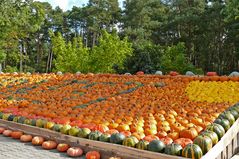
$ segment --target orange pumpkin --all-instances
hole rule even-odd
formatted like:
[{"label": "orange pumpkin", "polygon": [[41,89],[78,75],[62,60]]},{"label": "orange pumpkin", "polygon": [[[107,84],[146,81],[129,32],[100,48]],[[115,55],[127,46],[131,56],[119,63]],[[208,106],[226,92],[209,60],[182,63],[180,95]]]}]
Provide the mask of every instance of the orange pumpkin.
[{"label": "orange pumpkin", "polygon": [[77,157],[82,156],[83,152],[83,150],[81,148],[77,147],[70,147],[67,151],[67,155],[71,156],[72,157]]},{"label": "orange pumpkin", "polygon": [[32,135],[23,135],[20,137],[20,141],[25,142],[31,142],[32,140]]},{"label": "orange pumpkin", "polygon": [[14,131],[11,133],[11,137],[14,139],[20,139],[20,138],[23,134],[23,132],[19,131]]},{"label": "orange pumpkin", "polygon": [[198,136],[198,133],[196,129],[194,128],[187,128],[189,129],[184,129],[184,130],[180,132],[180,138],[188,138],[192,140]]},{"label": "orange pumpkin", "polygon": [[10,137],[12,132],[12,130],[4,130],[2,134],[7,137]]},{"label": "orange pumpkin", "polygon": [[32,140],[32,144],[36,146],[42,145],[44,141],[44,138],[39,136],[35,136]]},{"label": "orange pumpkin", "polygon": [[173,142],[182,146],[183,149],[186,145],[190,144],[194,143],[193,142],[191,139],[187,138],[180,138],[176,140]]},{"label": "orange pumpkin", "polygon": [[61,143],[57,145],[57,150],[60,152],[65,152],[71,147],[69,145],[64,143]]},{"label": "orange pumpkin", "polygon": [[0,134],[1,134],[5,131],[3,130],[7,130],[5,128],[1,127],[0,128]]},{"label": "orange pumpkin", "polygon": [[90,151],[86,153],[86,159],[100,159],[100,153],[96,151]]},{"label": "orange pumpkin", "polygon": [[57,147],[57,143],[54,141],[49,141],[51,140],[47,141],[46,141],[42,143],[42,147],[45,149],[49,150],[54,149]]}]

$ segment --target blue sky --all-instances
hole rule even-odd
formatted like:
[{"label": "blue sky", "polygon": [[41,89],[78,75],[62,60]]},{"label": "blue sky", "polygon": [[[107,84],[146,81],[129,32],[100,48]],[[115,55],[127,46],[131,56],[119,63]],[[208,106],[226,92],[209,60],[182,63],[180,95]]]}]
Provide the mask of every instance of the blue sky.
[{"label": "blue sky", "polygon": [[[50,3],[53,7],[54,9],[57,5],[58,6],[65,11],[68,10],[69,10],[74,6],[82,6],[83,4],[87,4],[88,2],[88,0],[36,0],[42,2],[46,2]],[[122,6],[122,1],[124,0],[119,0],[120,5]]]}]

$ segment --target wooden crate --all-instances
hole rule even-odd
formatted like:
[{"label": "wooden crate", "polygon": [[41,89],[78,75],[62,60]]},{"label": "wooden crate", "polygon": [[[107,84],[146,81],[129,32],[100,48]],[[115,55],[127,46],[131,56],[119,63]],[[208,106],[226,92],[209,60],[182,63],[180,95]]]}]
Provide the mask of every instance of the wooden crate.
[{"label": "wooden crate", "polygon": [[[102,159],[108,159],[109,157],[116,156],[120,157],[123,159],[186,159],[182,157],[173,156],[160,153],[156,153],[148,151],[141,150],[134,148],[127,147],[120,145],[113,144],[96,141],[65,135],[60,133],[45,129],[31,126],[17,123],[0,119],[0,125],[9,129],[22,131],[27,134],[43,136],[45,138],[57,141],[58,142],[62,142],[67,143],[72,146],[77,146],[81,147],[84,151],[95,150],[100,151],[101,155],[102,155]],[[229,159],[235,154],[239,152],[239,118],[228,131],[216,145],[206,154],[201,159]]]}]

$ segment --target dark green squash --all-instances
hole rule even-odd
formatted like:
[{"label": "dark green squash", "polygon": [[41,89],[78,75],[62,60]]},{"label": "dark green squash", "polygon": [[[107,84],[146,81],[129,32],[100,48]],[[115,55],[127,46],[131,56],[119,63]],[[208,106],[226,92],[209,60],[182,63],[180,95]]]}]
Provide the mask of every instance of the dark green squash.
[{"label": "dark green squash", "polygon": [[214,132],[217,134],[219,141],[225,133],[225,132],[224,128],[220,125],[216,123],[213,123],[209,125],[206,127],[206,130],[209,130]]},{"label": "dark green squash", "polygon": [[99,137],[99,141],[106,142],[110,142],[110,136],[112,135],[108,134],[103,134]]},{"label": "dark green squash", "polygon": [[203,154],[205,154],[212,148],[213,144],[211,138],[205,135],[200,135],[198,136],[194,139],[193,143],[199,146],[200,146],[201,150],[202,150]]},{"label": "dark green squash", "polygon": [[9,115],[7,120],[9,121],[13,121],[13,120],[15,116],[16,115],[11,115],[13,114]]},{"label": "dark green squash", "polygon": [[31,121],[31,126],[36,126],[36,120],[34,119],[29,120]]},{"label": "dark green squash", "polygon": [[198,145],[194,144],[189,144],[185,147],[184,148],[182,152],[182,156],[188,158],[196,159],[200,159],[203,155],[203,153],[201,149]]},{"label": "dark green squash", "polygon": [[24,122],[26,119],[27,118],[22,116],[18,118],[18,123],[24,124]]},{"label": "dark green squash", "polygon": [[230,111],[224,111],[224,112],[220,114],[218,118],[226,119],[230,122],[230,126],[233,125],[234,121],[235,123],[235,118],[234,117],[231,113]]},{"label": "dark green squash", "polygon": [[239,113],[235,110],[230,110],[230,112],[234,117],[236,121],[239,117]]},{"label": "dark green squash", "polygon": [[3,113],[1,111],[0,113],[0,119],[4,118],[3,117]]},{"label": "dark green squash", "polygon": [[136,145],[136,147],[137,149],[146,150],[148,149],[148,146],[149,142],[144,140],[140,140]]},{"label": "dark green squash", "polygon": [[204,135],[210,137],[214,146],[216,144],[218,143],[218,137],[216,133],[212,131],[206,130],[204,131],[199,135]]},{"label": "dark green squash", "polygon": [[165,148],[165,146],[164,142],[163,142],[159,140],[154,140],[150,142],[148,146],[148,150],[150,151],[157,152],[163,152]]},{"label": "dark green squash", "polygon": [[230,123],[227,119],[219,118],[215,120],[214,123],[216,123],[220,125],[224,128],[225,132],[229,130],[230,128]]},{"label": "dark green squash", "polygon": [[98,131],[94,131],[90,132],[90,133],[88,137],[90,140],[99,140],[99,136],[100,137],[102,133]]},{"label": "dark green squash", "polygon": [[110,142],[116,144],[122,144],[124,139],[125,139],[125,135],[124,135],[120,133],[115,133],[113,134],[112,134],[110,138]]},{"label": "dark green squash", "polygon": [[182,155],[182,146],[179,144],[171,143],[173,144],[166,145],[164,153],[171,155],[180,156]]},{"label": "dark green squash", "polygon": [[53,131],[60,132],[60,129],[64,126],[60,124],[55,124],[52,128]]}]

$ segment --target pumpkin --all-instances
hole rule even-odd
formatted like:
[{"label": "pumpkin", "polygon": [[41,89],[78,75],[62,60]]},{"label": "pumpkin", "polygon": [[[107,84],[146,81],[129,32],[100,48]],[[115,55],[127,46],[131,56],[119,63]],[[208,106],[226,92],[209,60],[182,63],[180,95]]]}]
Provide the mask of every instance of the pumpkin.
[{"label": "pumpkin", "polygon": [[10,137],[12,132],[12,130],[4,130],[2,134],[7,137]]},{"label": "pumpkin", "polygon": [[19,117],[17,122],[23,124],[24,124],[24,122],[26,119],[27,118],[22,116],[20,117]]},{"label": "pumpkin", "polygon": [[19,131],[14,131],[11,133],[11,137],[14,139],[20,139],[20,138],[23,134],[23,132]]},{"label": "pumpkin", "polygon": [[65,152],[71,147],[69,145],[64,143],[61,143],[57,145],[57,150],[60,152]]},{"label": "pumpkin", "polygon": [[189,129],[185,129],[181,131],[179,135],[180,135],[180,138],[188,138],[192,140],[198,136],[198,133],[196,129],[194,128],[187,128]]},{"label": "pumpkin", "polygon": [[99,152],[97,151],[90,151],[86,153],[86,159],[100,159],[101,156]]},{"label": "pumpkin", "polygon": [[210,76],[217,76],[217,73],[215,72],[207,72],[207,74],[205,75]]},{"label": "pumpkin", "polygon": [[64,126],[60,124],[55,124],[51,129],[57,132],[60,132],[60,129]]},{"label": "pumpkin", "polygon": [[69,135],[73,136],[77,136],[79,132],[79,128],[77,127],[71,127],[69,130]]},{"label": "pumpkin", "polygon": [[125,139],[125,136],[123,134],[119,133],[115,133],[111,135],[110,140],[111,143],[120,144],[122,144],[124,139]]},{"label": "pumpkin", "polygon": [[44,128],[48,129],[52,129],[54,127],[55,123],[53,122],[48,121],[48,123],[47,121],[44,125]]},{"label": "pumpkin", "polygon": [[216,144],[218,143],[218,137],[216,133],[212,131],[206,130],[202,132],[201,135],[204,135],[210,137],[214,146]]},{"label": "pumpkin", "polygon": [[235,110],[231,109],[233,110],[229,110],[232,115],[234,116],[235,120],[239,118],[239,113]]},{"label": "pumpkin", "polygon": [[90,133],[88,137],[90,140],[99,140],[99,136],[100,137],[102,133],[98,131],[94,131],[90,132]]},{"label": "pumpkin", "polygon": [[48,122],[46,120],[42,119],[37,119],[36,122],[36,126],[41,128],[45,127],[43,126]]},{"label": "pumpkin", "polygon": [[77,157],[82,156],[83,152],[83,150],[81,148],[77,147],[70,147],[67,151],[67,155],[73,157]]},{"label": "pumpkin", "polygon": [[225,133],[225,132],[224,128],[220,125],[216,123],[213,123],[209,125],[206,127],[206,130],[209,130],[214,132],[217,134],[219,141]]},{"label": "pumpkin", "polygon": [[165,147],[165,145],[162,141],[158,140],[155,140],[151,141],[148,145],[148,149],[149,151],[158,152],[163,152]]},{"label": "pumpkin", "polygon": [[24,124],[29,125],[31,125],[31,120],[29,119],[25,119]]},{"label": "pumpkin", "polygon": [[111,135],[106,133],[104,134],[103,134],[99,137],[99,141],[106,142],[110,142],[110,137]]},{"label": "pumpkin", "polygon": [[136,145],[136,147],[137,149],[146,150],[148,149],[148,146],[149,142],[144,140],[140,140]]},{"label": "pumpkin", "polygon": [[31,126],[36,126],[36,120],[35,119],[31,119]]},{"label": "pumpkin", "polygon": [[0,119],[4,118],[3,117],[3,113],[1,111],[0,113]]},{"label": "pumpkin", "polygon": [[225,131],[228,131],[230,128],[230,123],[227,119],[219,118],[215,120],[214,123],[216,123],[220,125],[224,128]]},{"label": "pumpkin", "polygon": [[201,150],[202,150],[203,154],[205,154],[212,148],[213,144],[211,138],[205,135],[200,135],[198,136],[194,139],[193,143],[199,146],[200,146]]},{"label": "pumpkin", "polygon": [[0,134],[2,134],[4,132],[5,128],[1,127],[0,128]]},{"label": "pumpkin", "polygon": [[2,117],[3,120],[8,120],[8,118],[11,114],[4,113]]},{"label": "pumpkin", "polygon": [[17,116],[16,115],[13,119],[13,122],[18,122],[19,117]]},{"label": "pumpkin", "polygon": [[68,134],[71,127],[70,125],[64,125],[64,126],[60,128],[60,132],[63,134],[67,134],[66,135]]},{"label": "pumpkin", "polygon": [[54,149],[57,147],[57,143],[54,141],[49,141],[51,140],[47,141],[44,141],[42,144],[42,148],[49,150]]},{"label": "pumpkin", "polygon": [[91,131],[89,128],[83,128],[81,129],[80,129],[77,135],[79,137],[84,138],[88,138],[89,135]]},{"label": "pumpkin", "polygon": [[148,135],[144,137],[143,140],[145,140],[149,142],[153,141],[154,140],[159,140],[159,138],[157,136],[153,135]]},{"label": "pumpkin", "polygon": [[230,122],[230,126],[231,124],[232,126],[235,121],[235,118],[234,117],[231,113],[230,111],[226,111],[222,113],[221,113],[218,118],[226,119]]},{"label": "pumpkin", "polygon": [[44,138],[39,136],[35,136],[34,138],[33,136],[32,143],[33,145],[38,146],[43,144],[44,140]]},{"label": "pumpkin", "polygon": [[16,115],[11,115],[13,114],[9,115],[7,120],[9,121],[13,121],[13,120],[15,116]]},{"label": "pumpkin", "polygon": [[183,149],[182,154],[182,156],[188,158],[196,159],[200,159],[203,155],[203,153],[201,149],[198,145],[194,144],[189,144]]},{"label": "pumpkin", "polygon": [[163,137],[165,138],[161,138],[159,139],[165,143],[165,145],[167,145],[173,143],[173,140],[169,137]]},{"label": "pumpkin", "polygon": [[123,145],[126,146],[131,147],[135,147],[135,145],[139,142],[137,138],[135,137],[126,137],[123,141]]},{"label": "pumpkin", "polygon": [[183,149],[186,145],[191,144],[194,142],[190,139],[188,138],[180,138],[178,139],[177,139],[173,142],[182,146]]},{"label": "pumpkin", "polygon": [[32,136],[30,135],[24,134],[26,135],[22,135],[20,138],[20,141],[25,142],[31,142],[32,140]]},{"label": "pumpkin", "polygon": [[164,153],[168,154],[169,155],[181,156],[182,154],[182,149],[183,149],[181,145],[173,143],[166,145]]}]

